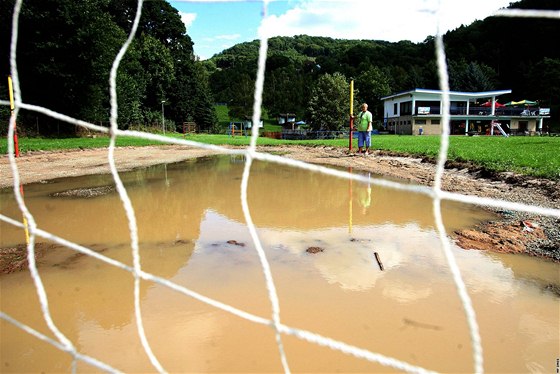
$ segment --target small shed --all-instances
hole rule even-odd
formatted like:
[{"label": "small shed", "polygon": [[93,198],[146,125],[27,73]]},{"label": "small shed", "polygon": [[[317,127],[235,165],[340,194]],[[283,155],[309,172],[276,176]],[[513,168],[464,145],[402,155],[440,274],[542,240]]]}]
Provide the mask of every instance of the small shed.
[{"label": "small shed", "polygon": [[197,126],[195,122],[183,122],[183,134],[190,133],[196,133],[197,131]]},{"label": "small shed", "polygon": [[293,113],[280,113],[278,116],[278,124],[283,126],[281,127],[285,128],[290,129],[295,129],[296,115]]},{"label": "small shed", "polygon": [[[244,119],[243,123],[244,129],[251,129],[252,127],[252,117],[248,116],[245,116]],[[265,127],[264,126],[264,124],[262,120],[260,120],[259,123],[258,127],[261,128]]]}]

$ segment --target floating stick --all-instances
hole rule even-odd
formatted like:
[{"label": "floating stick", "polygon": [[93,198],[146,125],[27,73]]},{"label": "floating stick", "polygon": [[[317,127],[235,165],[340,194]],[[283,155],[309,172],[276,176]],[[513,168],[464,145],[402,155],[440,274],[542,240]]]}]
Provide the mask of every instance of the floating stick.
[{"label": "floating stick", "polygon": [[377,252],[374,252],[375,257],[381,271],[385,270],[384,269],[383,265]]}]

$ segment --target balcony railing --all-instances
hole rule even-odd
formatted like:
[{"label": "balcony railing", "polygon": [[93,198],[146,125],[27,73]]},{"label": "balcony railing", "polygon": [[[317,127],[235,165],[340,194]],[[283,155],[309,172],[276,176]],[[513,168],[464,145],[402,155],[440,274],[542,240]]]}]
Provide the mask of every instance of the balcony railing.
[{"label": "balcony railing", "polygon": [[[540,108],[524,108],[506,107],[504,108],[495,108],[495,116],[540,116]],[[469,115],[474,116],[481,115],[486,116],[491,115],[491,108],[487,107],[474,106],[470,106],[468,112],[466,107],[450,107],[450,115]],[[416,115],[439,115],[441,114],[439,105],[432,107],[428,107],[416,108]]]}]

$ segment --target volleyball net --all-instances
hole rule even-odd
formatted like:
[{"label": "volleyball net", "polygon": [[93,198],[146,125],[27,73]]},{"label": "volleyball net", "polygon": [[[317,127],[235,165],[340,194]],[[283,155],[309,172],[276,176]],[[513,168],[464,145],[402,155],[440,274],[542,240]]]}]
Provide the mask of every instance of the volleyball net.
[{"label": "volleyball net", "polygon": [[[140,281],[149,281],[168,288],[183,296],[192,298],[237,317],[273,330],[283,371],[290,372],[290,358],[284,348],[283,337],[290,336],[402,371],[416,373],[431,372],[431,370],[310,331],[289,326],[283,323],[279,299],[270,265],[251,215],[251,208],[248,202],[248,185],[251,174],[251,165],[256,159],[303,169],[332,176],[398,190],[413,191],[431,197],[436,230],[440,240],[442,249],[466,318],[471,341],[473,372],[484,372],[484,355],[476,315],[466,286],[455,258],[451,250],[451,242],[447,236],[442,217],[441,204],[442,200],[506,209],[560,218],[560,210],[551,208],[448,192],[442,190],[442,181],[449,143],[449,111],[450,103],[446,59],[442,36],[438,31],[435,40],[435,52],[442,96],[442,127],[441,142],[433,187],[405,184],[383,179],[370,179],[366,177],[323,166],[311,164],[275,155],[259,152],[256,147],[259,134],[259,126],[253,126],[249,146],[243,149],[233,149],[136,131],[120,130],[117,125],[118,116],[116,76],[120,64],[136,34],[142,10],[143,0],[138,0],[134,22],[130,33],[115,58],[110,73],[110,128],[103,127],[53,111],[48,108],[26,103],[22,100],[16,55],[19,18],[23,0],[17,0],[14,5],[10,55],[11,74],[13,81],[15,108],[10,120],[8,135],[8,154],[13,181],[13,194],[24,218],[23,222],[0,214],[0,220],[27,232],[27,256],[29,268],[39,300],[42,314],[52,336],[47,336],[0,310],[0,317],[31,335],[69,354],[73,359],[72,370],[76,370],[78,361],[82,361],[100,370],[111,372],[120,372],[118,368],[81,352],[71,340],[61,332],[50,312],[49,301],[35,258],[35,244],[38,238],[46,239],[131,274],[134,280],[134,308],[136,327],[142,346],[154,369],[160,372],[167,372],[165,366],[154,353],[144,328],[140,296]],[[270,315],[260,316],[221,302],[181,285],[142,270],[135,210],[116,167],[114,155],[116,139],[120,136],[135,137],[170,144],[201,148],[228,154],[243,155],[245,162],[240,187],[240,202],[246,223],[262,268],[271,309]],[[93,250],[41,229],[28,209],[20,187],[20,180],[14,142],[15,123],[18,113],[21,109],[46,115],[66,123],[109,135],[110,143],[107,150],[110,170],[128,222],[129,238],[133,261],[131,266],[115,260]],[[252,123],[259,123],[260,119],[268,41],[267,35],[261,35],[254,97]],[[559,12],[520,10],[504,10],[496,12],[496,16],[560,18]],[[266,17],[268,1],[263,0],[263,17]],[[10,105],[5,101],[1,101],[0,105]]]}]

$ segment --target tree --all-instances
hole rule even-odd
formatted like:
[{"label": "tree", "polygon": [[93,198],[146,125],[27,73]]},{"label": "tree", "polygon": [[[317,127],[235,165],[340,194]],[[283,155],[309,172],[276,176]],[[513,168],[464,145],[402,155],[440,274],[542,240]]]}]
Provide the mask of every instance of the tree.
[{"label": "tree", "polygon": [[[109,119],[109,75],[114,59],[128,35],[136,12],[137,0],[112,0],[29,0],[24,2],[20,16],[17,61],[23,100],[28,103],[39,105],[82,120],[107,123]],[[166,118],[180,123],[188,117],[195,118],[202,127],[212,126],[213,105],[206,78],[195,65],[192,42],[178,13],[166,0],[152,0],[143,4],[142,16],[135,38],[120,64],[117,74],[118,126],[126,129],[130,124],[159,122],[161,101],[167,101],[168,109]],[[8,63],[11,17],[15,0],[0,1],[0,30],[4,32],[0,37],[0,55],[5,56],[0,66],[6,72],[10,71]],[[72,135],[75,127],[58,125],[58,121],[50,117],[20,112],[19,127],[25,126],[27,115],[30,123],[40,122],[41,135],[49,135],[59,128]],[[0,89],[6,85],[2,81]]]},{"label": "tree", "polygon": [[159,118],[160,108],[161,101],[168,101],[167,93],[171,91],[171,85],[175,78],[175,69],[172,57],[170,51],[160,42],[156,38],[145,34],[138,37],[137,44],[140,52],[139,59],[142,69],[141,73],[146,83],[146,90],[144,100],[144,104],[146,112],[157,112],[155,118]]},{"label": "tree", "polygon": [[545,58],[533,66],[528,73],[528,79],[531,79],[532,84],[530,89],[527,94],[529,99],[538,100],[541,107],[547,107],[551,109],[551,122],[557,124],[553,126],[556,132],[560,129],[560,101],[560,59],[555,59]]},{"label": "tree", "polygon": [[349,116],[349,98],[350,86],[345,77],[339,73],[335,73],[331,75],[327,73],[320,77],[313,89],[308,108],[308,116],[313,130],[329,130],[334,131],[343,129],[348,124]]},{"label": "tree", "polygon": [[496,86],[496,74],[493,69],[485,65],[474,62],[467,63],[464,59],[458,62],[450,61],[448,65],[449,79],[450,89],[457,91],[480,92],[493,90]]},{"label": "tree", "polygon": [[[106,10],[108,0],[94,0],[78,2],[67,0],[47,0],[43,1],[28,1],[23,4],[19,21],[17,64],[23,100],[29,103],[43,106],[70,116],[92,122],[107,120],[108,114],[108,80],[110,68],[115,55],[126,36],[112,21]],[[47,134],[59,128],[52,125],[58,122],[49,117],[33,115],[33,124],[38,121],[41,127],[41,133]],[[1,15],[0,23],[11,25],[11,11]],[[2,50],[6,49],[11,31],[2,38]],[[62,133],[73,133],[74,128],[69,126],[60,127]],[[21,123],[26,124],[26,116],[31,119],[31,114],[23,113]]]},{"label": "tree", "polygon": [[263,104],[267,109],[269,114],[275,116],[281,113],[292,113],[296,114],[296,118],[304,118],[307,104],[309,100],[310,90],[314,76],[313,71],[305,71],[304,67],[299,65],[295,61],[287,66],[270,71],[267,70],[265,81],[263,100]]},{"label": "tree", "polygon": [[208,82],[208,74],[203,65],[198,63],[193,64],[194,72],[194,95],[193,118],[199,127],[199,129],[210,130],[217,124],[218,120],[213,104],[213,99],[210,92]]},{"label": "tree", "polygon": [[247,74],[242,73],[238,75],[233,87],[232,86],[233,95],[228,103],[228,115],[233,118],[241,119],[252,116],[252,112],[254,97],[255,81]]},{"label": "tree", "polygon": [[354,86],[359,90],[360,94],[359,101],[362,102],[368,103],[368,108],[371,112],[374,119],[383,117],[383,104],[380,98],[391,94],[390,79],[385,72],[376,66],[372,66],[367,70],[362,72],[357,78]]}]

